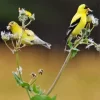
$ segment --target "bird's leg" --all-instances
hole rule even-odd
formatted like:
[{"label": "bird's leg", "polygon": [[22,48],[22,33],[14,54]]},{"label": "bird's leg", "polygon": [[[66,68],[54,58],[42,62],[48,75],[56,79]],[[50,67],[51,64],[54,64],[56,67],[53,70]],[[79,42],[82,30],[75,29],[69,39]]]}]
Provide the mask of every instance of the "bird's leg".
[{"label": "bird's leg", "polygon": [[78,36],[79,37],[81,37],[83,34],[82,30]]},{"label": "bird's leg", "polygon": [[82,35],[78,35],[76,38],[76,40],[80,38],[81,36]]},{"label": "bird's leg", "polygon": [[96,26],[93,25],[90,31],[91,32],[94,28]]},{"label": "bird's leg", "polygon": [[15,51],[19,51],[20,49],[19,40],[16,40],[16,44]]},{"label": "bird's leg", "polygon": [[24,44],[20,47],[18,48],[21,49],[27,46],[25,45],[27,44]]},{"label": "bird's leg", "polygon": [[22,36],[23,34],[23,30],[22,33],[19,37],[18,42],[16,39],[16,45],[19,49],[20,48]]},{"label": "bird's leg", "polygon": [[90,23],[87,23],[86,28],[86,29],[90,29]]}]

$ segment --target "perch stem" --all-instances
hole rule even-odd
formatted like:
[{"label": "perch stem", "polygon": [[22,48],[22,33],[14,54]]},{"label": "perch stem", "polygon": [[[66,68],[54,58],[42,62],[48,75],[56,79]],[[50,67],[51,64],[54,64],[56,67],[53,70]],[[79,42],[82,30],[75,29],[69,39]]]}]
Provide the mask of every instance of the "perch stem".
[{"label": "perch stem", "polygon": [[57,83],[61,75],[69,61],[71,57],[72,52],[71,49],[63,64],[58,74],[53,83],[49,89],[46,94],[49,95],[52,91]]},{"label": "perch stem", "polygon": [[[58,74],[53,83],[49,89],[46,94],[49,95],[52,91],[57,83],[61,75],[68,63],[71,57],[72,53],[72,50],[74,49],[70,49],[70,51],[65,60]],[[82,36],[79,40],[74,46],[75,48],[79,45],[81,41],[84,37]]]},{"label": "perch stem", "polygon": [[32,20],[31,20],[23,27],[27,28],[26,27],[31,24]]}]

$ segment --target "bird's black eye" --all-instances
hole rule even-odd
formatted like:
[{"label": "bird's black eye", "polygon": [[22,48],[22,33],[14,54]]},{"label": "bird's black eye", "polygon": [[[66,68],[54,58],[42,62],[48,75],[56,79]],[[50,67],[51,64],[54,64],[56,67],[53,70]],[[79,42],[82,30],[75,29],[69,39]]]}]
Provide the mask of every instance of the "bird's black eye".
[{"label": "bird's black eye", "polygon": [[27,34],[27,36],[30,36],[30,34]]},{"label": "bird's black eye", "polygon": [[34,40],[29,41],[32,43],[34,43]]},{"label": "bird's black eye", "polygon": [[87,9],[88,8],[87,4],[84,9]]},{"label": "bird's black eye", "polygon": [[14,22],[11,22],[12,25]]}]

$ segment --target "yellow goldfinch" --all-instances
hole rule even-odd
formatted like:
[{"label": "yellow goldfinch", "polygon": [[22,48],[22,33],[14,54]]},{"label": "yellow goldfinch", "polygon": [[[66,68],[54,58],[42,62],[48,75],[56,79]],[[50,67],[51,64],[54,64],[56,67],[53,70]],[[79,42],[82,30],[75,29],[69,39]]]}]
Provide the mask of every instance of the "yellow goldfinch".
[{"label": "yellow goldfinch", "polygon": [[28,29],[21,29],[23,28],[16,23],[17,22],[12,21],[8,24],[7,28],[8,30],[12,30],[11,31],[14,35],[15,36],[14,39],[19,39],[20,36],[21,38],[21,42],[22,44],[31,45],[37,44],[38,46],[38,44],[43,46],[49,49],[51,48],[51,44],[48,43],[42,40],[32,31]]},{"label": "yellow goldfinch", "polygon": [[32,13],[22,8],[17,9],[19,10],[19,12],[23,11],[26,16],[31,17],[32,15]]},{"label": "yellow goldfinch", "polygon": [[89,9],[85,4],[81,4],[78,8],[76,13],[73,17],[71,21],[70,26],[68,28],[68,32],[66,34],[66,39],[68,42],[67,38],[68,40],[71,34],[72,38],[75,37],[81,33],[82,29],[84,29],[85,26],[87,22],[87,16],[89,11],[93,11]]}]

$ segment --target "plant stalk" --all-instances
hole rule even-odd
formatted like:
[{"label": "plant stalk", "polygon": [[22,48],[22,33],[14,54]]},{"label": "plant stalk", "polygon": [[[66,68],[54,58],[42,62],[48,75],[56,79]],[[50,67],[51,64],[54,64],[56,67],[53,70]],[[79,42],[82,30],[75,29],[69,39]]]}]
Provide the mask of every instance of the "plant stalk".
[{"label": "plant stalk", "polygon": [[32,20],[31,20],[25,25],[24,26],[25,28],[29,25],[31,24]]},{"label": "plant stalk", "polygon": [[69,61],[71,57],[72,52],[71,49],[63,64],[58,74],[53,83],[49,89],[46,94],[49,95],[52,91],[57,83],[61,75]]},{"label": "plant stalk", "polygon": [[[73,48],[71,49],[70,50],[70,51],[63,64],[58,74],[53,83],[49,89],[46,94],[49,95],[52,91],[57,83],[61,75],[69,61],[70,60]],[[83,38],[82,36],[74,46],[75,49],[80,43]]]}]

